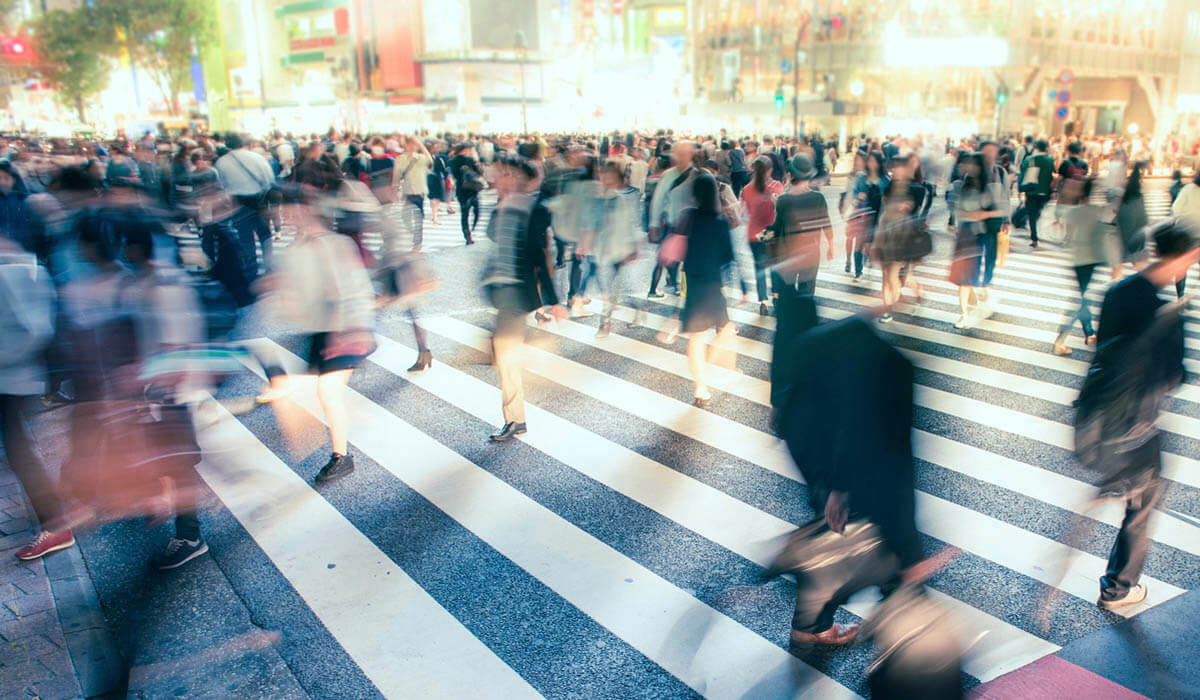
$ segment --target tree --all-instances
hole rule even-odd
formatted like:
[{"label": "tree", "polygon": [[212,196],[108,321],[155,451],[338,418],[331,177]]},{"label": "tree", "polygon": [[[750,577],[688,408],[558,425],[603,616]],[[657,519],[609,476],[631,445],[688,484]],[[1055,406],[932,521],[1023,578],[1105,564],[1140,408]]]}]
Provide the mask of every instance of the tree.
[{"label": "tree", "polygon": [[176,116],[182,113],[177,95],[190,85],[192,56],[199,53],[199,49],[216,41],[216,27],[212,0],[97,0],[97,12],[111,34],[121,38],[109,47],[110,53],[128,53],[134,63],[145,69],[164,96],[171,114]]},{"label": "tree", "polygon": [[84,102],[107,87],[111,67],[103,52],[107,49],[104,33],[96,31],[95,14],[88,8],[83,7],[70,11],[56,9],[46,13],[33,22],[31,26],[38,57],[37,72],[58,91],[58,99],[65,105],[74,107],[81,122],[85,121]]}]

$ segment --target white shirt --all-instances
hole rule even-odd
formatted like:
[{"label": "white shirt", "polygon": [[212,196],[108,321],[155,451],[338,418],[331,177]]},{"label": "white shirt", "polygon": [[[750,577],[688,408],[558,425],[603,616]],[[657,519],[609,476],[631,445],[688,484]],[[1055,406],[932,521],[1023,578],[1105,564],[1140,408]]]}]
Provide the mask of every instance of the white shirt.
[{"label": "white shirt", "polygon": [[245,149],[237,149],[229,152],[219,158],[214,165],[228,193],[233,196],[251,196],[259,194],[271,188],[275,180],[274,172],[265,157]]}]

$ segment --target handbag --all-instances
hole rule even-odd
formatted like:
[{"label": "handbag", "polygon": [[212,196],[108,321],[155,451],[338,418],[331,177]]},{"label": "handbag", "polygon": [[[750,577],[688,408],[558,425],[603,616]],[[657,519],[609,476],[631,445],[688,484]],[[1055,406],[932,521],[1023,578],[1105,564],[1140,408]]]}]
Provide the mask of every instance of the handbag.
[{"label": "handbag", "polygon": [[687,236],[682,234],[674,233],[670,233],[661,243],[658,254],[658,263],[662,266],[670,266],[683,261],[686,256],[687,250]]},{"label": "handbag", "polygon": [[460,187],[463,192],[473,194],[480,192],[486,188],[486,182],[480,174],[471,167],[464,166],[461,170],[460,183]]},{"label": "handbag", "polygon": [[1027,227],[1029,218],[1028,210],[1026,205],[1022,204],[1015,209],[1011,218],[1011,222],[1014,227],[1023,229]]},{"label": "handbag", "polygon": [[920,585],[904,585],[886,597],[864,621],[859,631],[859,638],[872,640],[876,653],[875,660],[866,668],[873,697],[923,697],[928,698],[961,697],[961,670],[964,646],[961,640],[961,628],[947,610],[933,601]]},{"label": "handbag", "polygon": [[909,225],[904,240],[903,259],[907,261],[914,261],[922,259],[932,251],[933,246],[932,237],[927,225],[923,220],[914,218]]},{"label": "handbag", "polygon": [[997,235],[996,267],[1003,267],[1010,251],[1011,243],[1009,230],[1002,230]]}]

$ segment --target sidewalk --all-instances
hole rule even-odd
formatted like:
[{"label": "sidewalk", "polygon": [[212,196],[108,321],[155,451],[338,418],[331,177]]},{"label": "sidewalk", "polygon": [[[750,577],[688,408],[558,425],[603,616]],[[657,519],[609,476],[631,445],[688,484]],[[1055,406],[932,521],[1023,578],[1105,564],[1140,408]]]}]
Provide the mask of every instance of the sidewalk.
[{"label": "sidewalk", "polygon": [[0,638],[4,650],[0,658],[0,697],[54,699],[123,696],[123,666],[111,633],[107,628],[87,569],[76,546],[32,562],[20,562],[15,556],[16,549],[30,542],[36,531],[33,515],[20,484],[0,452]]}]

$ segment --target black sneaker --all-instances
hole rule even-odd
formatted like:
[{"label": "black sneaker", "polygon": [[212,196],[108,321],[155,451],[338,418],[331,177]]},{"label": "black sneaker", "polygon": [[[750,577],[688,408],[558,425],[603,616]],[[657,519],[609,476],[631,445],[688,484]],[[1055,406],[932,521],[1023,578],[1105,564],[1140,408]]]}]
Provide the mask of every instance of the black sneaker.
[{"label": "black sneaker", "polygon": [[327,463],[320,471],[315,478],[316,483],[322,483],[332,481],[345,476],[353,472],[355,468],[353,458],[348,454],[344,454],[333,453]]},{"label": "black sneaker", "polygon": [[168,570],[177,568],[208,551],[208,545],[201,539],[189,540],[171,537],[163,551],[152,558],[152,565],[159,570]]},{"label": "black sneaker", "polygon": [[1125,595],[1119,598],[1107,599],[1102,596],[1097,602],[1098,606],[1105,609],[1113,610],[1132,605],[1140,604],[1145,601],[1148,591],[1147,587],[1142,584],[1136,584],[1129,589]]},{"label": "black sneaker", "polygon": [[513,440],[518,436],[527,432],[526,423],[509,422],[503,427],[501,431],[490,436],[489,439],[492,442],[505,442]]}]

